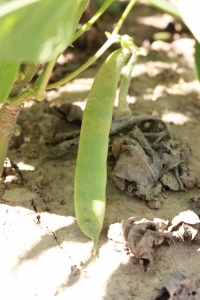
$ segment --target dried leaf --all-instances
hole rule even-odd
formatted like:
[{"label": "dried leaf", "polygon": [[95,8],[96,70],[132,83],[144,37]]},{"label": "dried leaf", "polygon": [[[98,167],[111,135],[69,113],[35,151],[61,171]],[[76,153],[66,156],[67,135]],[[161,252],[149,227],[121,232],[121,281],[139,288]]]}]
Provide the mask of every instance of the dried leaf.
[{"label": "dried leaf", "polygon": [[186,239],[193,240],[196,236],[198,234],[198,230],[200,222],[198,215],[196,214],[192,211],[188,210],[188,211],[181,212],[178,216],[175,216],[172,220],[172,224],[168,229],[169,232],[172,232],[173,236],[179,239],[179,238],[183,240]]},{"label": "dried leaf", "polygon": [[156,168],[158,167],[156,163],[156,167],[151,160],[151,158],[147,156],[142,148],[139,143],[135,141],[135,145],[125,145],[121,146],[123,152],[120,156],[119,160],[118,160],[114,169],[112,175],[116,183],[121,190],[125,190],[125,179],[129,182],[135,182],[137,186],[137,190],[136,195],[148,195],[155,182],[157,181],[158,177]]},{"label": "dried leaf", "polygon": [[70,122],[77,121],[82,121],[83,112],[80,106],[75,105],[71,103],[67,103],[60,106],[53,105],[55,106],[45,108],[44,111],[44,112],[49,114],[54,115],[62,119],[66,120]]},{"label": "dried leaf", "polygon": [[[164,128],[167,129],[167,126],[162,120],[158,118],[151,115],[143,114],[145,115],[140,115],[124,116],[113,121],[111,125],[110,134],[111,135],[117,134],[118,133],[122,131],[126,128],[127,129],[132,129],[134,125],[138,124],[142,122],[149,121],[156,121],[162,123]],[[169,135],[169,131],[167,130],[168,132]]]},{"label": "dried leaf", "polygon": [[126,241],[127,241],[129,232],[131,231],[129,230],[133,227],[135,220],[136,222],[136,218],[135,217],[131,217],[125,220],[122,220],[122,228],[123,236],[125,240]]},{"label": "dried leaf", "polygon": [[174,217],[172,220],[172,226],[174,227],[183,222],[189,224],[199,224],[200,222],[200,220],[197,214],[196,214],[192,211],[190,210],[186,210],[188,211],[184,211],[180,213],[179,214],[179,215]]},{"label": "dried leaf", "polygon": [[[188,169],[182,166],[186,166],[181,153],[180,143],[169,140],[162,141],[163,137],[167,137],[162,132],[167,132],[169,137],[170,135],[169,130],[163,122],[157,118],[151,118],[147,115],[141,115],[122,118],[120,119],[117,127],[117,121],[113,121],[111,133],[116,133],[116,128],[124,128],[126,123],[127,129],[134,125],[136,126],[130,131],[128,135],[114,140],[112,146],[112,152],[117,161],[113,171],[112,175],[118,187],[130,196],[137,195],[146,199],[151,208],[159,208],[160,204],[163,200],[161,192],[162,190],[162,186],[166,186],[175,191],[182,190],[184,189],[183,183],[181,179],[186,177],[184,172],[188,172]],[[182,176],[180,179],[178,166],[181,164],[182,168],[180,170]],[[192,183],[190,182],[190,187],[195,182],[195,178],[192,178]],[[178,146],[180,148],[173,148]]]},{"label": "dried leaf", "polygon": [[165,230],[167,227],[169,223],[169,220],[165,220],[160,218],[154,218],[153,221],[156,225],[156,230],[161,231]]},{"label": "dried leaf", "polygon": [[179,165],[182,161],[179,154],[179,151],[176,151],[176,155],[172,154],[164,153],[162,156],[162,165],[164,166],[161,172],[160,177],[163,173],[164,174],[168,171]]},{"label": "dried leaf", "polygon": [[68,152],[69,152],[72,146],[77,145],[79,141],[79,137],[76,137],[76,138],[69,140],[64,141],[53,147],[51,149],[47,155],[46,154],[45,160],[52,159],[54,159],[60,157],[64,155]]},{"label": "dried leaf", "polygon": [[167,173],[163,174],[160,178],[161,183],[165,186],[167,186],[170,190],[174,191],[178,191],[180,188],[179,184],[177,180],[173,171],[168,171]]},{"label": "dried leaf", "polygon": [[127,220],[122,222],[122,226],[125,238],[127,242],[127,245],[135,257],[143,261],[143,267],[145,272],[151,268],[153,261],[153,246],[162,244],[165,238],[169,239],[172,235],[167,232],[157,231],[162,229],[164,223],[162,219],[156,219],[156,222],[150,221],[146,219],[143,219],[139,221],[134,221],[133,217]]},{"label": "dried leaf", "polygon": [[49,144],[53,146],[62,142],[66,140],[68,140],[73,139],[80,135],[80,130],[73,130],[69,132],[59,132],[55,134],[55,138],[54,136],[50,141]]},{"label": "dried leaf", "polygon": [[[161,183],[160,182],[156,182],[158,183],[155,183],[153,187],[151,189],[149,193],[149,194],[146,195],[146,200],[153,203],[154,202],[157,204],[159,204],[156,202],[162,202],[163,200],[161,193],[162,187]],[[157,208],[159,207],[154,207]],[[153,201],[154,199],[155,201]]]},{"label": "dried leaf", "polygon": [[195,287],[193,282],[180,272],[176,272],[173,277],[171,275],[169,279],[165,280],[159,284],[156,288],[158,292],[157,296],[153,299],[156,300],[196,300],[200,299],[200,290],[196,288]]}]

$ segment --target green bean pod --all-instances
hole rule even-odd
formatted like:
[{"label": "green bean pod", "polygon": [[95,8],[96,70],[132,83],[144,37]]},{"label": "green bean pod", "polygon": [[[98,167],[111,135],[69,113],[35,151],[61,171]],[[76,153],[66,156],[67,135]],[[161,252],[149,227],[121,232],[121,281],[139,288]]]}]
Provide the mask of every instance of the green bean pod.
[{"label": "green bean pod", "polygon": [[131,57],[126,67],[126,69],[123,77],[121,83],[119,90],[118,101],[118,107],[120,111],[128,111],[131,116],[131,112],[127,101],[127,95],[130,84],[132,71],[137,61],[137,56],[135,52],[134,52]]},{"label": "green bean pod", "polygon": [[130,50],[125,48],[117,50],[110,55],[100,68],[96,76],[91,89],[89,93],[86,107],[84,113],[81,130],[75,176],[74,197],[75,211],[78,224],[82,232],[87,236],[93,240],[94,246],[94,253],[95,255],[98,240],[103,225],[106,203],[107,160],[109,133],[112,120],[112,113],[118,82],[122,68],[124,64],[130,56]]}]

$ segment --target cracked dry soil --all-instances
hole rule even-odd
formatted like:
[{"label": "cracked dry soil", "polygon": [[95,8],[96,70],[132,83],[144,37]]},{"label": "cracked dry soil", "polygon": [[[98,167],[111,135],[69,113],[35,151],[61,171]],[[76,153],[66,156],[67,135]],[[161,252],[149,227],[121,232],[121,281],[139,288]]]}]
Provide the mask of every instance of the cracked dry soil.
[{"label": "cracked dry soil", "polygon": [[[148,207],[146,202],[136,196],[130,197],[118,189],[111,175],[114,166],[108,164],[107,207],[104,225],[100,238],[98,256],[91,258],[92,242],[80,232],[75,219],[73,203],[73,183],[77,152],[77,144],[73,145],[68,153],[57,159],[41,160],[48,154],[50,147],[49,142],[56,132],[76,130],[80,130],[80,124],[67,122],[43,111],[52,104],[75,103],[83,107],[94,77],[103,58],[68,84],[46,94],[46,101],[39,103],[30,100],[22,110],[17,122],[21,135],[12,139],[9,146],[8,157],[18,165],[23,177],[23,187],[18,174],[13,171],[13,175],[7,176],[7,182],[0,185],[0,267],[0,300],[30,299],[70,299],[125,300],[138,299],[147,300],[156,298],[156,287],[164,280],[178,278],[180,272],[186,277],[195,282],[196,288],[200,288],[200,273],[199,268],[200,244],[189,241],[173,243],[169,246],[164,244],[154,249],[153,264],[149,271],[144,273],[142,264],[135,261],[132,254],[127,255],[123,247],[119,248],[115,243],[106,237],[109,225],[130,217],[153,219],[158,218],[170,220],[181,212],[190,209],[199,213],[199,209],[189,198],[197,199],[200,191],[196,188],[175,192],[166,189],[164,202],[158,210],[153,210]],[[152,114],[167,122],[174,137],[187,143],[192,151],[187,164],[197,176],[200,168],[199,136],[200,126],[200,93],[199,84],[194,75],[194,41],[188,31],[172,32],[172,40],[165,42],[153,41],[153,33],[165,30],[172,18],[157,11],[137,4],[125,23],[122,31],[135,37],[136,44],[145,46],[148,53],[147,57],[141,57],[134,70],[128,97],[132,114]],[[78,44],[73,52],[66,52],[63,58],[68,60],[68,64],[58,63],[52,76],[52,80],[70,71],[89,57],[94,50],[86,46],[82,50]],[[110,31],[118,16],[105,15],[98,23],[99,42],[105,30]],[[114,119],[122,115],[115,106],[113,114]],[[91,40],[87,43],[91,46]]]}]

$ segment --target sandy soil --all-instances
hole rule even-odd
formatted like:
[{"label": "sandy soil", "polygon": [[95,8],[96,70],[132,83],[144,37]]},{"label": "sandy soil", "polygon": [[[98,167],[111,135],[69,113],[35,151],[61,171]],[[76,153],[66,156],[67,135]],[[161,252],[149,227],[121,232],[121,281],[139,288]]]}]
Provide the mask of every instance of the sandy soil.
[{"label": "sandy soil", "polygon": [[[92,242],[81,233],[76,222],[73,203],[73,183],[77,151],[77,144],[67,154],[60,158],[43,161],[50,148],[49,142],[55,132],[79,129],[81,125],[68,123],[42,111],[53,104],[74,103],[84,107],[86,99],[94,77],[103,59],[102,57],[96,64],[62,87],[48,92],[44,102],[29,101],[22,110],[17,122],[21,135],[11,140],[8,155],[19,167],[23,176],[23,186],[18,175],[7,177],[7,182],[0,185],[0,221],[1,225],[0,236],[0,278],[1,282],[0,299],[10,300],[23,299],[84,299],[109,300],[154,299],[156,292],[155,288],[163,279],[176,277],[177,272],[181,272],[196,283],[196,288],[200,287],[200,273],[199,268],[200,244],[189,241],[181,242],[157,247],[154,251],[154,264],[148,272],[144,273],[142,265],[134,260],[132,254],[127,255],[125,250],[107,237],[107,232],[110,224],[116,223],[132,216],[151,219],[157,217],[170,220],[176,215],[185,210],[194,209],[190,197],[198,195],[200,191],[196,188],[179,192],[165,191],[166,199],[159,210],[151,210],[144,201],[138,198],[129,197],[118,189],[111,176],[113,166],[108,166],[107,207],[104,225],[100,238],[98,256],[91,258]],[[140,58],[134,70],[128,97],[132,113],[157,115],[168,123],[175,138],[184,140],[192,150],[188,164],[195,174],[199,175],[200,163],[199,141],[200,122],[200,89],[194,73],[194,41],[188,32],[171,32],[171,40],[164,42],[153,40],[153,33],[165,30],[172,18],[147,7],[137,5],[126,21],[121,32],[135,36],[135,41],[139,46],[143,45],[147,50],[148,56]],[[52,80],[75,69],[92,54],[92,32],[90,38],[84,42],[84,47],[79,46],[64,55],[54,72]],[[103,31],[111,29],[118,16],[105,15],[98,24],[99,44],[104,39]],[[122,115],[115,106],[113,115],[115,119]]]}]

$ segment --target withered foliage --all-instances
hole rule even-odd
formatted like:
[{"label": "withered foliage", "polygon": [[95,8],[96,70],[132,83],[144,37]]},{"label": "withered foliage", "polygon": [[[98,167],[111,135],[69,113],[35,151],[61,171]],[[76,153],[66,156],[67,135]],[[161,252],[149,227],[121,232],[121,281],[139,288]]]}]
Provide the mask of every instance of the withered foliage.
[{"label": "withered foliage", "polygon": [[125,247],[128,252],[133,254],[135,258],[142,262],[144,271],[148,271],[151,267],[153,263],[153,256],[155,247],[160,245],[166,241],[169,247],[172,243],[172,242],[188,240],[193,241],[200,242],[200,235],[199,228],[200,220],[198,216],[192,211],[188,210],[181,213],[173,218],[170,227],[169,225],[169,221],[158,218],[154,218],[153,220],[149,220],[144,218],[138,221],[135,217],[131,217],[127,219],[122,221],[122,224],[118,223],[110,225],[108,233],[108,238],[112,240],[117,243],[125,243]]},{"label": "withered foliage", "polygon": [[121,132],[120,136],[116,136],[112,142],[112,153],[116,161],[114,169],[112,173],[113,178],[119,188],[124,191],[130,196],[136,195],[140,197],[144,197],[148,201],[148,205],[152,208],[159,208],[163,200],[162,193],[163,186],[175,191],[193,188],[196,183],[196,176],[187,168],[187,160],[190,153],[190,149],[180,141],[175,141],[172,136],[168,127],[161,119],[148,115],[141,115],[139,116],[124,117],[113,122],[111,128],[111,135]]}]

